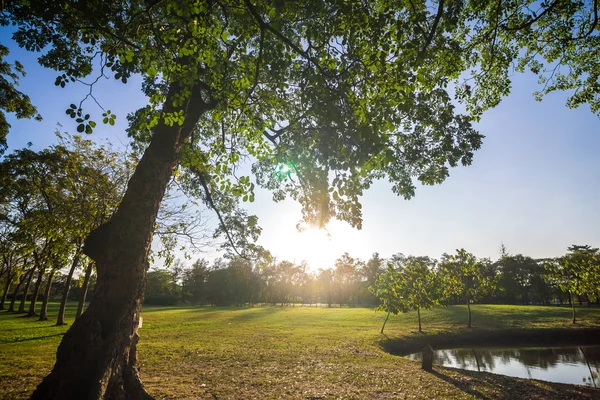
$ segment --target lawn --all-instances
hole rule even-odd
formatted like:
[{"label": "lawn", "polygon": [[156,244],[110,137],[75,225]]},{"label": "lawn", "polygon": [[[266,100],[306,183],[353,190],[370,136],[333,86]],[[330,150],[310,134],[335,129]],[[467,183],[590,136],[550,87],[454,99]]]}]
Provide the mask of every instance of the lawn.
[{"label": "lawn", "polygon": [[[242,308],[188,307],[146,307],[143,312],[143,326],[140,331],[139,354],[142,378],[149,392],[158,399],[331,399],[344,398],[367,399],[469,399],[561,399],[600,398],[600,390],[582,387],[505,377],[497,375],[435,367],[432,373],[421,371],[419,363],[388,353],[384,350],[398,345],[407,349],[444,337],[459,340],[501,337],[508,331],[544,335],[559,332],[564,341],[579,330],[600,325],[600,308],[578,308],[579,325],[572,327],[569,308],[475,305],[473,309],[473,329],[466,330],[466,307],[454,306],[422,312],[424,334],[417,333],[416,313],[390,317],[384,336],[378,333],[385,316],[366,308],[267,307]],[[24,399],[51,369],[56,349],[67,327],[54,327],[52,322],[43,322],[0,311],[0,399]],[[50,320],[57,315],[57,304],[50,304]],[[67,309],[69,317],[75,313],[75,304]],[[600,343],[597,333],[590,339]]]}]

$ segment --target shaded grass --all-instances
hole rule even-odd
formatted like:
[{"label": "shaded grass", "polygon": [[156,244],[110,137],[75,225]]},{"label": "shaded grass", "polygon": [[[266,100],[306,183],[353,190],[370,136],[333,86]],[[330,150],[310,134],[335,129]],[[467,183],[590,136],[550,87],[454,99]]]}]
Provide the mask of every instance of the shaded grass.
[{"label": "shaded grass", "polygon": [[[386,338],[378,333],[385,316],[364,308],[271,307],[146,307],[142,313],[144,320],[140,334],[139,353],[142,378],[149,392],[160,399],[325,399],[344,398],[367,399],[386,398],[493,399],[539,398],[551,399],[600,398],[600,391],[589,388],[504,377],[497,375],[436,367],[433,373],[425,373],[416,362],[389,354],[383,349],[391,343],[419,344],[424,340],[437,337],[494,337],[494,332],[510,330],[516,332],[543,332],[559,329],[570,333],[582,328],[600,325],[600,309],[578,308],[581,324],[574,328],[570,322],[571,309],[564,307],[539,307],[475,305],[473,309],[473,330],[466,330],[466,305],[422,311],[424,334],[418,334],[415,313],[391,317],[386,328]],[[25,398],[51,369],[58,344],[67,327],[56,327],[50,322],[41,322],[0,311],[0,399]],[[76,307],[73,303],[67,310],[67,322],[71,323]],[[57,314],[57,304],[49,304],[50,321]]]}]

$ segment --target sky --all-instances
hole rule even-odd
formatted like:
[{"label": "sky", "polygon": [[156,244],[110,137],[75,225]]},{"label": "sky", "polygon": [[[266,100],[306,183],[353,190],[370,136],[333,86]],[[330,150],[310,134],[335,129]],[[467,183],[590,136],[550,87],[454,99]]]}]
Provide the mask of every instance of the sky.
[{"label": "sky", "polygon": [[[572,243],[600,246],[600,121],[586,106],[569,110],[565,105],[567,93],[555,93],[545,97],[542,103],[534,101],[533,93],[538,88],[535,75],[517,74],[513,76],[512,93],[496,108],[485,113],[476,127],[486,137],[471,166],[454,168],[445,182],[435,186],[418,186],[415,197],[408,201],[394,195],[388,182],[379,180],[363,197],[363,229],[359,231],[342,222],[334,221],[328,227],[329,236],[323,231],[309,230],[300,234],[295,228],[301,217],[300,206],[292,200],[274,203],[269,192],[259,189],[254,203],[248,205],[248,210],[258,216],[263,233],[259,242],[279,258],[299,262],[305,259],[313,270],[332,267],[336,258],[346,251],[352,256],[367,260],[376,251],[384,258],[396,253],[439,257],[462,247],[480,257],[498,258],[501,242],[513,254],[520,253],[534,257],[551,257],[563,254]],[[65,114],[65,109],[85,96],[88,87],[71,83],[65,90],[53,85],[58,72],[43,69],[37,64],[36,55],[20,49],[11,43],[9,31],[3,27],[0,31],[0,41],[11,48],[10,60],[20,60],[28,74],[21,80],[20,89],[29,95],[43,117],[43,121],[17,120],[10,114],[6,117],[12,126],[8,138],[9,151],[24,147],[31,141],[35,151],[56,143],[54,132],[60,123],[62,131],[76,133],[76,123]],[[100,124],[89,138],[109,141],[119,147],[129,143],[125,131],[127,114],[147,103],[140,89],[140,79],[132,78],[126,86],[115,80],[105,80],[93,90],[100,103],[117,115],[115,127]],[[99,122],[102,111],[90,102],[88,106]],[[209,258],[218,257],[218,252],[208,249],[202,256]]]}]

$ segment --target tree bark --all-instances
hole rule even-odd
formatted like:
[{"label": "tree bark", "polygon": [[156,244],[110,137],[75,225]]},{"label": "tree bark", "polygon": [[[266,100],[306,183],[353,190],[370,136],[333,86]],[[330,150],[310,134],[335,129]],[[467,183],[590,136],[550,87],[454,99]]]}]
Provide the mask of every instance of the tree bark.
[{"label": "tree bark", "polygon": [[29,310],[27,316],[31,317],[32,316],[38,316],[38,315],[35,311],[37,300],[37,299],[43,278],[44,270],[44,268],[39,268],[38,276],[34,287],[34,290],[30,304]]},{"label": "tree bark", "polygon": [[76,319],[77,318],[83,313],[90,279],[93,268],[94,262],[90,261],[86,270],[86,273],[84,278],[84,282],[82,288],[82,292],[81,296],[79,300],[78,307],[76,315]]},{"label": "tree bark", "polygon": [[50,292],[53,279],[53,278],[56,271],[53,267],[50,272],[48,276],[47,282],[44,295],[44,299],[42,305],[40,313],[39,321],[44,321],[48,320],[47,313],[47,307],[49,299]]},{"label": "tree bark", "polygon": [[17,312],[20,313],[24,313],[25,311],[25,305],[30,285],[35,271],[35,267],[33,268],[32,268],[27,279],[25,287],[23,292],[23,296],[20,303],[19,308]]},{"label": "tree bark", "polygon": [[64,325],[65,323],[64,318],[68,296],[74,272],[78,265],[80,256],[78,252],[74,256],[72,262],[65,284],[57,318],[56,326]]},{"label": "tree bark", "polygon": [[421,324],[420,307],[417,307],[418,323],[418,331],[421,332],[422,332]]},{"label": "tree bark", "polygon": [[[125,195],[116,212],[107,224],[101,226],[90,234],[84,244],[84,253],[96,262],[97,280],[94,296],[87,309],[70,327],[58,348],[56,362],[52,371],[40,384],[32,395],[31,399],[143,400],[152,399],[145,390],[139,378],[136,346],[138,339],[137,333],[145,286],[145,278],[148,265],[148,256],[157,213],[168,183],[179,162],[181,147],[197,123],[200,117],[209,107],[203,100],[199,88],[194,88],[184,108],[185,122],[181,125],[166,126],[162,119],[154,130],[152,139],[129,182]],[[174,112],[173,99],[182,90],[175,84],[171,84],[162,112]]]},{"label": "tree bark", "polygon": [[11,281],[12,276],[9,273],[6,278],[6,283],[2,297],[0,301],[0,310],[4,310],[4,307],[7,296],[10,289]]}]

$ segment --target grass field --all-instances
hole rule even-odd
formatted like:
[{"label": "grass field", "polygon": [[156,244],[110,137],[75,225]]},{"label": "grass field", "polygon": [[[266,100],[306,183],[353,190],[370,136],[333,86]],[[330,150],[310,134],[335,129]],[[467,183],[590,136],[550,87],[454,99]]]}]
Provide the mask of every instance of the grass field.
[{"label": "grass field", "polygon": [[[578,308],[580,324],[575,327],[570,324],[570,308],[475,305],[473,309],[473,330],[466,330],[466,307],[454,306],[422,312],[423,334],[417,332],[416,313],[390,317],[384,337],[378,333],[385,316],[365,308],[265,307],[246,308],[182,307],[146,307],[143,312],[143,326],[140,332],[139,352],[142,378],[149,392],[158,399],[373,399],[591,399],[600,399],[600,390],[582,387],[505,377],[498,375],[435,367],[432,373],[423,372],[417,362],[389,354],[384,349],[391,343],[417,346],[429,340],[442,337],[475,338],[502,332],[507,329],[526,333],[532,330],[560,332],[562,337],[578,329],[600,325],[600,309]],[[25,399],[52,367],[56,349],[67,327],[54,327],[52,322],[43,322],[2,311],[0,315],[0,399]],[[57,304],[51,304],[49,311],[51,321],[57,314]],[[76,305],[70,305],[68,315],[74,315]]]}]

